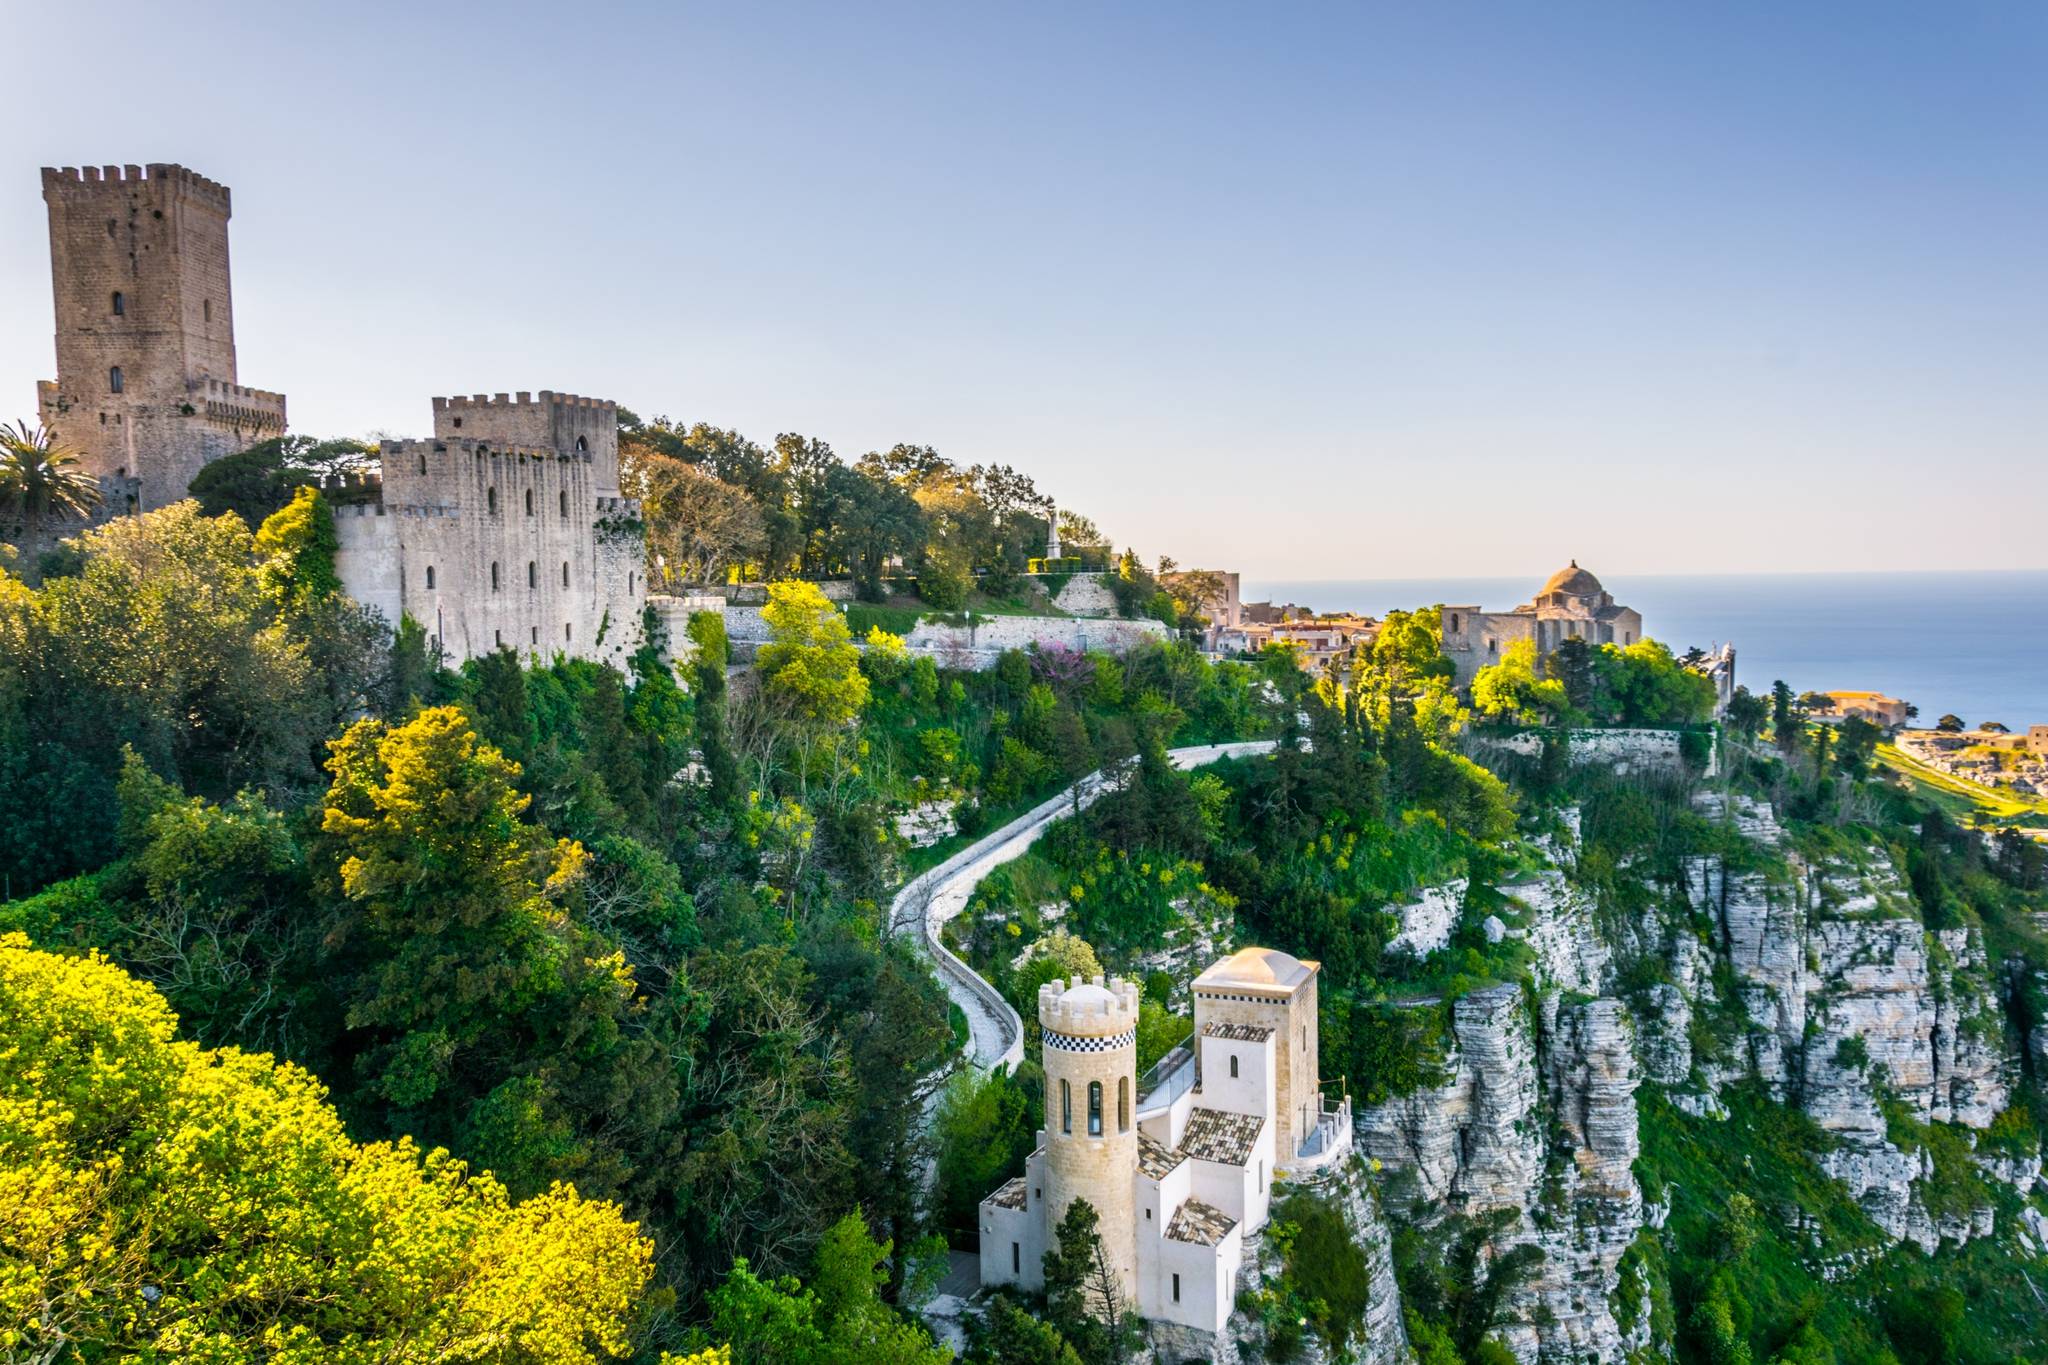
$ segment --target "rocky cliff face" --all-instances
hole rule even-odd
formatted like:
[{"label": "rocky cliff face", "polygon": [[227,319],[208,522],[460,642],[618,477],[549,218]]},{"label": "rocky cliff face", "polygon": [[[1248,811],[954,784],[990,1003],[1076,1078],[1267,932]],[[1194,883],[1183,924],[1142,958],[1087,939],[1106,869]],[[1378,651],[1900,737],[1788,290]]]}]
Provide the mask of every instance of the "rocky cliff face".
[{"label": "rocky cliff face", "polygon": [[1362,1110],[1356,1125],[1360,1149],[1383,1167],[1390,1204],[1404,1217],[1429,1222],[1451,1213],[1478,1214],[1507,1208],[1518,1215],[1495,1247],[1502,1252],[1527,1242],[1543,1249],[1543,1262],[1507,1305],[1503,1336],[1520,1359],[1617,1359],[1641,1341],[1618,1326],[1611,1307],[1622,1256],[1642,1226],[1642,1197],[1632,1167],[1638,1153],[1635,1093],[1639,1080],[1628,1015],[1620,1001],[1609,998],[1565,1006],[1553,991],[1532,1011],[1530,997],[1516,984],[1473,991],[1452,1006],[1455,1047],[1446,1084]]},{"label": "rocky cliff face", "polygon": [[[1554,868],[1501,889],[1519,912],[1486,928],[1526,939],[1534,953],[1528,981],[1475,989],[1452,1003],[1444,1083],[1358,1111],[1358,1149],[1378,1164],[1390,1216],[1428,1226],[1454,1215],[1514,1211],[1494,1250],[1532,1243],[1545,1253],[1541,1265],[1508,1301],[1499,1333],[1521,1361],[1615,1361],[1651,1345],[1647,1321],[1618,1322],[1614,1310],[1625,1254],[1645,1228],[1646,1210],[1633,1168],[1639,1155],[1636,1089],[1647,1080],[1695,1117],[1723,1117],[1722,1088],[1753,1077],[1778,1101],[1799,1108],[1835,1141],[1820,1161],[1889,1237],[1928,1249],[1993,1233],[1992,1208],[1940,1191],[1929,1124],[1981,1131],[2012,1104],[2024,1047],[2048,1070],[2048,1027],[2015,1044],[2006,1028],[2003,995],[2026,986],[2048,1003],[2048,978],[2002,981],[1975,929],[1926,930],[1909,887],[1887,849],[1846,843],[1809,858],[1797,853],[1766,802],[1704,797],[1701,810],[1741,837],[1730,854],[1687,861],[1676,899],[1653,890],[1650,907],[1617,928],[1572,879],[1578,822],[1544,846]],[[1976,1167],[2024,1193],[2042,1173],[2038,1155],[1977,1154]],[[1439,898],[1423,897],[1402,920],[1447,938]],[[2015,1231],[2048,1246],[2048,1218],[2040,1226]]]}]

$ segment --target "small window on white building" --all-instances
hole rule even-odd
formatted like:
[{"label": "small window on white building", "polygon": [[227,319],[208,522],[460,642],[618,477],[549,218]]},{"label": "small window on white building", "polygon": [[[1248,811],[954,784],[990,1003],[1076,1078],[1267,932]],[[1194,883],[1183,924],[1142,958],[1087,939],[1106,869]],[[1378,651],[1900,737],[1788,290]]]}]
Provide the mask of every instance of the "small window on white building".
[{"label": "small window on white building", "polygon": [[499,564],[494,561],[491,565],[491,587],[493,592],[500,590],[500,577]]},{"label": "small window on white building", "polygon": [[533,489],[526,489],[524,497],[526,515],[531,516],[535,515],[535,503]]},{"label": "small window on white building", "polygon": [[537,563],[530,560],[528,568],[528,584],[530,589],[537,589]]},{"label": "small window on white building", "polygon": [[494,645],[499,647],[503,646],[502,632],[494,629]]},{"label": "small window on white building", "polygon": [[1172,1297],[1172,1301],[1176,1303],[1181,1301],[1180,1275],[1177,1272],[1171,1275],[1172,1285],[1171,1289]]},{"label": "small window on white building", "polygon": [[1231,1054],[1229,1058],[1229,1073],[1231,1078],[1235,1079],[1239,1077],[1239,1061],[1236,1054]]},{"label": "small window on white building", "polygon": [[572,623],[565,623],[564,630],[564,636],[565,642],[571,642],[573,639],[573,628]]},{"label": "small window on white building", "polygon": [[1021,1248],[1019,1242],[1012,1242],[1012,1274],[1021,1274]]},{"label": "small window on white building", "polygon": [[431,565],[426,566],[426,586],[428,590],[433,590],[435,586],[435,568]]},{"label": "small window on white building", "polygon": [[567,517],[569,513],[567,492],[564,490],[558,494],[559,502],[560,516]]},{"label": "small window on white building", "polygon": [[562,586],[567,587],[570,583],[570,566],[568,561],[564,561],[562,565],[561,576]]},{"label": "small window on white building", "polygon": [[530,627],[531,637],[531,643],[536,647],[538,643],[538,626]]}]

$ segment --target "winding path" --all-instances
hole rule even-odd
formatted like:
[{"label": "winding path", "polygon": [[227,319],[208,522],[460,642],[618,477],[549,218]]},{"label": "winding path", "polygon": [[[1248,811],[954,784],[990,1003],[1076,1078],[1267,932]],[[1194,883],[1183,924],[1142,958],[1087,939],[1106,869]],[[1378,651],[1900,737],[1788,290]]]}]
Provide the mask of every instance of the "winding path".
[{"label": "winding path", "polygon": [[[1056,819],[1089,806],[1111,786],[1105,770],[1098,770],[909,882],[892,901],[892,924],[899,933],[915,927],[951,999],[963,1010],[971,1030],[967,1061],[982,1071],[1001,1065],[1015,1066],[1022,1059],[1023,1021],[1001,994],[939,940],[943,924],[963,912],[977,885],[997,867],[1022,855]],[[1179,748],[1168,752],[1175,768],[1190,769],[1216,761],[1272,751],[1276,741],[1258,740]]]}]

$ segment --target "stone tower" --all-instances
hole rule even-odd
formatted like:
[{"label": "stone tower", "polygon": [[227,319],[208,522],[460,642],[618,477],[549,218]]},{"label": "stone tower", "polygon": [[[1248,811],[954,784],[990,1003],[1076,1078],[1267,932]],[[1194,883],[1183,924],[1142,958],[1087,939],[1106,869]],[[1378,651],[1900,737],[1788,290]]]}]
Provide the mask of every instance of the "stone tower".
[{"label": "stone tower", "polygon": [[1136,1121],[1136,1030],[1141,993],[1133,982],[1097,977],[1085,984],[1079,977],[1066,984],[1052,982],[1041,986],[1038,1003],[1047,1104],[1045,1178],[1047,1247],[1055,1245],[1059,1225],[1075,1198],[1084,1198],[1098,1211],[1102,1243],[1123,1284],[1126,1303],[1136,1303],[1134,1176],[1138,1160],[1138,1129]]},{"label": "stone tower", "polygon": [[285,431],[284,396],[238,386],[228,252],[229,190],[178,165],[153,165],[42,169],[42,184],[48,208],[56,324],[57,380],[38,384],[40,421],[83,455],[87,468],[144,510],[183,498],[191,479],[205,463]]}]

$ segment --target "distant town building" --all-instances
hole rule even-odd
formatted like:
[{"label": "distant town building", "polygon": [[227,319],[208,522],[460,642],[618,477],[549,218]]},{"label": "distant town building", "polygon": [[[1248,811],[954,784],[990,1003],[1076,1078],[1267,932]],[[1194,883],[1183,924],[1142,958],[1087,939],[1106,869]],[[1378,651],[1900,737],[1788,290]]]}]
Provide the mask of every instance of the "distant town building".
[{"label": "distant town building", "polygon": [[1563,640],[1577,637],[1595,645],[1628,646],[1644,638],[1642,616],[1633,609],[1618,605],[1593,574],[1578,567],[1575,560],[1548,579],[1533,600],[1508,612],[1487,612],[1472,604],[1442,607],[1443,648],[1455,664],[1457,685],[1468,685],[1479,669],[1498,662],[1511,643],[1525,639],[1533,641],[1539,655],[1548,654]]},{"label": "distant town building", "polygon": [[1037,1008],[1043,1032],[1046,1116],[1025,1172],[982,1201],[979,1220],[981,1284],[1043,1288],[1043,1260],[1071,1203],[1085,1198],[1098,1214],[1100,1236],[1127,1302],[1144,1318],[1220,1334],[1235,1305],[1245,1234],[1265,1226],[1275,1172],[1319,1170],[1350,1151],[1352,1127],[1348,1097],[1327,1104],[1322,1097],[1318,1064],[1317,965],[1271,949],[1248,948],[1209,966],[1194,982],[1194,1031],[1189,1043],[1153,1068],[1143,1089],[1135,1068],[1139,989],[1124,979],[1054,982],[1041,987]]},{"label": "distant town building", "polygon": [[1255,653],[1273,643],[1297,649],[1305,668],[1321,671],[1334,661],[1341,669],[1347,668],[1355,649],[1374,640],[1382,623],[1375,618],[1346,614],[1324,616],[1295,616],[1273,623],[1246,623],[1235,629],[1215,633],[1215,652],[1226,654]]},{"label": "distant town building", "polygon": [[1852,717],[1860,718],[1887,729],[1899,729],[1909,722],[1909,705],[1906,701],[1879,693],[1866,691],[1830,691],[1820,694],[1828,700],[1827,708],[1810,712],[1810,719],[1834,724]]}]

